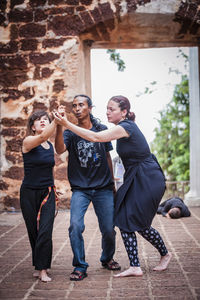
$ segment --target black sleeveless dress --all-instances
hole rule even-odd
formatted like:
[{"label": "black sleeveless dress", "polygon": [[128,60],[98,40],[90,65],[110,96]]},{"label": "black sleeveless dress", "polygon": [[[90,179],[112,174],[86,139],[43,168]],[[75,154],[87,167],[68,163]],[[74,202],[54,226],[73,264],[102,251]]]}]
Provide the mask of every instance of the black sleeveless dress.
[{"label": "black sleeveless dress", "polygon": [[124,182],[117,192],[115,199],[115,209],[114,224],[122,230],[126,232],[131,232],[143,230],[150,227],[159,205],[165,190],[165,178],[162,170],[155,156],[151,153],[145,137],[135,123],[130,120],[123,120],[118,125],[122,126],[129,134],[129,138],[122,138],[117,141],[117,152],[123,163],[125,169]]}]

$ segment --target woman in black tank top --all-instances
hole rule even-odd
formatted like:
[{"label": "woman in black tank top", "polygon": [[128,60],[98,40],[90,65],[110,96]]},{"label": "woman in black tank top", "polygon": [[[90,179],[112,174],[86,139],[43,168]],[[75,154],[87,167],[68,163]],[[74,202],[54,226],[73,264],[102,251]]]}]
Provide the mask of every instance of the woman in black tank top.
[{"label": "woman in black tank top", "polygon": [[46,111],[36,111],[29,117],[27,127],[27,135],[23,141],[22,148],[22,152],[24,164],[24,178],[20,190],[20,203],[23,216],[26,225],[30,243],[32,250],[32,261],[35,268],[34,277],[39,277],[44,282],[52,281],[51,280],[47,273],[47,269],[51,268],[52,252],[52,235],[55,212],[55,202],[56,198],[54,188],[53,168],[55,164],[54,157],[54,152],[52,144],[47,140],[53,134],[56,127],[55,122],[50,120],[50,119]]}]

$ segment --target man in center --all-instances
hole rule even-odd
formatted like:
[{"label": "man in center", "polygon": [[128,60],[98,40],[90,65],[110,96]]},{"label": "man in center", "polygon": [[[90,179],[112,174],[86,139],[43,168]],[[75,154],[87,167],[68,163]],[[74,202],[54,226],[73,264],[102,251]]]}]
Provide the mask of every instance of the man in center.
[{"label": "man in center", "polygon": [[[109,151],[113,150],[111,142],[99,143],[90,142],[78,136],[69,130],[63,130],[61,125],[57,125],[55,144],[56,152],[60,154],[68,150],[69,154],[68,161],[68,177],[72,191],[72,195],[70,205],[70,221],[69,234],[73,255],[73,263],[74,269],[70,276],[70,280],[76,281],[83,280],[87,275],[88,264],[85,259],[85,254],[83,234],[85,228],[84,221],[84,217],[90,203],[92,202],[95,212],[97,216],[102,237],[102,252],[100,260],[103,267],[109,270],[120,270],[121,268],[117,262],[113,258],[115,251],[115,232],[113,223],[114,209],[113,188],[114,190],[112,163]],[[73,98],[72,110],[78,121],[78,126],[95,131],[105,130],[107,127],[99,122],[91,113],[92,107],[92,101],[87,95],[78,95]],[[60,113],[64,113],[64,107],[59,107]]]}]

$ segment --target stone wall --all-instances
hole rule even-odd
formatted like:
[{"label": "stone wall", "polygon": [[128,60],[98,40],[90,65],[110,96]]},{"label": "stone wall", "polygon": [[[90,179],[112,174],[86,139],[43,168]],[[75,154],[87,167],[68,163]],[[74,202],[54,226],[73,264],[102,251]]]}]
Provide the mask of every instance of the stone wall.
[{"label": "stone wall", "polygon": [[[19,208],[19,190],[23,174],[23,168],[21,152],[21,146],[25,133],[26,120],[32,111],[40,108],[50,112],[59,104],[64,104],[69,117],[75,122],[74,118],[71,113],[71,101],[76,93],[91,93],[90,80],[90,62],[89,51],[91,47],[116,47],[121,48],[150,47],[172,45],[189,45],[194,46],[199,44],[200,6],[200,1],[184,1],[176,0],[168,1],[142,0],[105,1],[93,0],[0,0],[0,84],[1,100],[0,104],[1,114],[1,171],[0,188],[1,192],[0,209]],[[57,189],[62,193],[60,197],[62,209],[69,205],[71,193],[69,184],[66,177],[67,153],[60,156],[56,155],[55,177]]]}]

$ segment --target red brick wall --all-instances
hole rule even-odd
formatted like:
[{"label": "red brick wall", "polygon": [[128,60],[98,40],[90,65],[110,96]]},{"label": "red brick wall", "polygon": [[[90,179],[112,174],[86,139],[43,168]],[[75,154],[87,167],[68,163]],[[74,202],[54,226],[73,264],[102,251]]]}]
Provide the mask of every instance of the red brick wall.
[{"label": "red brick wall", "polygon": [[[138,8],[151,3],[151,0],[134,0],[101,2],[92,0],[9,0],[0,0],[0,82],[1,104],[1,176],[0,184],[1,196],[0,209],[12,207],[19,208],[19,189],[23,174],[23,168],[21,152],[21,146],[25,131],[25,126],[28,116],[34,109],[41,108],[50,111],[58,104],[64,104],[68,113],[70,114],[70,104],[74,94],[86,91],[83,77],[80,72],[83,52],[84,52],[84,44],[90,47],[94,41],[111,41],[111,34],[117,24],[121,23],[123,14],[134,14]],[[198,1],[173,1],[179,4],[174,15],[174,22],[179,23],[179,40],[188,34],[194,35],[198,45],[199,39],[200,9],[200,0]],[[65,156],[56,156],[56,169],[55,176],[58,187],[62,192],[62,207],[66,207],[70,197],[70,188],[66,178],[66,168],[67,164]],[[82,44],[83,37],[86,41]]]}]

